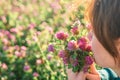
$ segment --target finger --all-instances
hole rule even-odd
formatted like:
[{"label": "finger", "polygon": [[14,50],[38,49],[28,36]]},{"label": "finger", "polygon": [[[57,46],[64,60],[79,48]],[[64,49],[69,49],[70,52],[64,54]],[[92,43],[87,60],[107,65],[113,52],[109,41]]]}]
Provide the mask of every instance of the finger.
[{"label": "finger", "polygon": [[82,71],[76,74],[79,76],[80,75],[85,77],[86,74]]},{"label": "finger", "polygon": [[68,69],[67,67],[66,71],[68,76],[68,80],[85,80],[86,77],[84,72],[73,72],[72,69]]},{"label": "finger", "polygon": [[98,74],[97,70],[95,66],[95,64],[94,62],[91,66],[90,64],[90,73],[94,74]]},{"label": "finger", "polygon": [[66,72],[68,76],[74,76],[78,75],[78,72],[73,72],[72,69],[70,69],[66,68]]},{"label": "finger", "polygon": [[78,78],[78,80],[86,80],[86,73],[85,73],[82,71],[77,74]]},{"label": "finger", "polygon": [[93,74],[88,74],[90,73],[86,74],[86,78],[89,80],[101,80],[99,75]]}]

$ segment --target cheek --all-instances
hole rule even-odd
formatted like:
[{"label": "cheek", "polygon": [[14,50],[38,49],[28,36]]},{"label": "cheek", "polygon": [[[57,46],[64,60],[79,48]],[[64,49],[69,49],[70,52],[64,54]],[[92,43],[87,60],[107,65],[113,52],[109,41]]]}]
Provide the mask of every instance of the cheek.
[{"label": "cheek", "polygon": [[96,63],[100,65],[101,61],[100,63],[100,58],[102,58],[100,52],[99,53],[100,48],[99,48],[97,43],[96,45],[96,41],[92,40],[92,50],[94,54],[94,58]]},{"label": "cheek", "polygon": [[116,64],[114,64],[114,60],[112,56],[109,56],[111,55],[107,52],[108,51],[103,48],[103,47],[95,37],[94,36],[91,43],[92,47],[92,52],[93,50],[95,60],[97,64],[103,67],[112,67]]},{"label": "cheek", "polygon": [[96,63],[98,62],[97,59],[99,59],[98,55],[99,57],[99,52],[98,54],[99,50],[98,45],[96,42],[95,38],[93,37],[91,42],[92,48],[92,50],[94,54],[94,56]]},{"label": "cheek", "polygon": [[95,40],[95,37],[93,37],[91,42],[92,48],[92,50],[94,54],[98,53],[101,48],[99,47],[99,43],[98,45],[96,38]]}]

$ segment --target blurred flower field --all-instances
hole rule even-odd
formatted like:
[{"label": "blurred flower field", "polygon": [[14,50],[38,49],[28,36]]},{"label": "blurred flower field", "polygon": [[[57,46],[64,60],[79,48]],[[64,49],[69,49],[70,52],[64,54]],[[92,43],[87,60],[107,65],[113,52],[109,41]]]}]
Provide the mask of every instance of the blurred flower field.
[{"label": "blurred flower field", "polygon": [[[60,47],[54,46],[53,42],[58,41],[55,37],[55,35],[58,31],[69,32],[73,23],[77,20],[80,20],[82,28],[84,25],[85,27],[84,14],[84,9],[83,5],[78,6],[77,3],[78,8],[73,9],[75,5],[71,5],[73,0],[0,0],[0,80],[67,80],[67,78],[65,70],[65,66],[62,61],[57,52]],[[60,43],[62,42],[57,42]]]}]

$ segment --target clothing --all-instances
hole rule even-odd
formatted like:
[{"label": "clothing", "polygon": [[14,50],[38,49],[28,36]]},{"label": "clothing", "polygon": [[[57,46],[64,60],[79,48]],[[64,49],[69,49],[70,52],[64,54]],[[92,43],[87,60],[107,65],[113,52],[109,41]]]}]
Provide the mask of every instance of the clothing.
[{"label": "clothing", "polygon": [[100,70],[98,70],[99,75],[100,73],[101,80],[120,80],[120,78],[118,76],[112,69],[108,68],[104,68]]}]

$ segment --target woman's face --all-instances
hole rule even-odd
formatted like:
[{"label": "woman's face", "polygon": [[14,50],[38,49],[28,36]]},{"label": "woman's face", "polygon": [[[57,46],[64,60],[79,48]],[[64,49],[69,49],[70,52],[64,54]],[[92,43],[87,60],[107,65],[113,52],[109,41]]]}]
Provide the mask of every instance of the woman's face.
[{"label": "woman's face", "polygon": [[107,67],[114,68],[115,67],[115,63],[114,59],[109,53],[101,44],[97,39],[95,35],[93,35],[92,42],[92,49],[94,54],[95,62],[102,67]]}]

